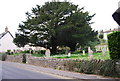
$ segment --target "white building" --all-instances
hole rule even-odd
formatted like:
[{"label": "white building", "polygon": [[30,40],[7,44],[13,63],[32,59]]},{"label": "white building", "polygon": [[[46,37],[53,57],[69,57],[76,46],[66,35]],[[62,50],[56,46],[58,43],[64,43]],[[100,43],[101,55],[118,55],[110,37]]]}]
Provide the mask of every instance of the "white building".
[{"label": "white building", "polygon": [[113,28],[115,29],[110,30],[112,29],[104,31],[100,31],[99,33],[103,34],[103,39],[108,40],[108,39],[107,35],[113,32],[114,31],[120,31],[120,28]]},{"label": "white building", "polygon": [[11,33],[9,32],[7,26],[5,29],[5,32],[1,33],[0,36],[0,52],[6,52],[7,50],[11,50],[12,51],[18,49],[18,48],[13,42],[13,37]]}]

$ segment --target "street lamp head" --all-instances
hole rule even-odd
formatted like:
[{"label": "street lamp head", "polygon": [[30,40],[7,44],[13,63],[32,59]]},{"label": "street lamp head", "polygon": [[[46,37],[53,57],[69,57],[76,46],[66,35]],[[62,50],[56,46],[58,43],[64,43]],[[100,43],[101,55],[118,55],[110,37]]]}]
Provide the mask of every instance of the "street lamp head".
[{"label": "street lamp head", "polygon": [[116,21],[119,26],[120,26],[120,6],[112,15],[113,19]]}]

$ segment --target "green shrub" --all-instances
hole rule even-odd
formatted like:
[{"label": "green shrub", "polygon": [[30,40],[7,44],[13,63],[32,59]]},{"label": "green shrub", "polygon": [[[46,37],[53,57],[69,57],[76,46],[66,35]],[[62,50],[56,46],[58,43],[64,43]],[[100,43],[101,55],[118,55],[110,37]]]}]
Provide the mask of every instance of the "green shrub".
[{"label": "green shrub", "polygon": [[30,53],[30,51],[29,50],[25,50],[20,53]]},{"label": "green shrub", "polygon": [[11,50],[7,50],[6,54],[10,55],[11,54]]},{"label": "green shrub", "polygon": [[104,35],[101,33],[99,36],[100,39],[103,39]]},{"label": "green shrub", "polygon": [[44,54],[45,54],[45,50],[42,50],[38,53],[41,54],[39,53]]},{"label": "green shrub", "polygon": [[108,45],[110,53],[110,58],[113,59],[120,59],[120,48],[119,50],[120,46],[120,31],[116,31],[118,32],[114,32],[110,34],[108,34]]},{"label": "green shrub", "polygon": [[90,74],[96,74],[105,76],[120,77],[119,74],[120,73],[116,71],[116,61],[114,60],[89,60],[91,61],[87,60],[75,60],[67,62],[66,61],[65,66],[66,70],[71,71],[83,73]]},{"label": "green shrub", "polygon": [[106,61],[102,61],[100,64],[99,73],[100,75],[109,76],[116,76],[117,72],[116,73],[115,65],[116,65],[114,60],[104,60]]}]

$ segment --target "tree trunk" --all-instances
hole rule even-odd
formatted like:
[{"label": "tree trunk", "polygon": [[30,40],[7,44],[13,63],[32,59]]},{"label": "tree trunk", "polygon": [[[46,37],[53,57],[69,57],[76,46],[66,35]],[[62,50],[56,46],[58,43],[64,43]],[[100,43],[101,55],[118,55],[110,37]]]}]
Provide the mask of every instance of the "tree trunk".
[{"label": "tree trunk", "polygon": [[70,47],[70,51],[73,52],[76,50],[75,47],[71,46],[73,47]]},{"label": "tree trunk", "polygon": [[52,49],[51,50],[51,54],[56,54],[57,52],[57,42],[55,37],[52,37],[51,40],[51,45]]},{"label": "tree trunk", "polygon": [[52,45],[51,54],[55,54],[54,55],[57,53],[57,46],[56,45]]},{"label": "tree trunk", "polygon": [[70,47],[70,51],[73,52],[76,50],[75,46],[76,48],[76,44],[71,44],[73,45],[69,46]]}]

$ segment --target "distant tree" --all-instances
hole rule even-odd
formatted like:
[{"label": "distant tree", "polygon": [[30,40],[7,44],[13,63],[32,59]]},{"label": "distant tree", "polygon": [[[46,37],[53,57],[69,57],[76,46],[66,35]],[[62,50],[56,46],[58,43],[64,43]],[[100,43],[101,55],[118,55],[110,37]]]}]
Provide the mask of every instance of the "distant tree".
[{"label": "distant tree", "polygon": [[103,39],[104,35],[103,34],[99,34],[99,38],[102,39]]},{"label": "distant tree", "polygon": [[[78,5],[75,5],[69,2],[63,2],[56,1],[52,2],[46,2],[45,5],[40,6],[38,5],[37,4],[36,8],[32,8],[32,13],[26,12],[27,17],[26,21],[22,22],[23,23],[19,25],[19,30],[18,28],[19,33],[21,33],[26,36],[29,41],[28,41],[21,45],[22,46],[29,43],[30,45],[37,46],[41,46],[49,48],[53,54],[56,53],[57,49],[57,46],[67,46],[71,48],[71,51],[75,51],[76,44],[79,43],[79,45],[83,46],[88,45],[90,41],[95,41],[97,37],[97,31],[91,29],[93,28],[89,25],[93,23],[91,22],[90,21],[94,15],[89,15],[89,12],[82,11],[85,9],[83,8],[78,8]],[[16,44],[17,45],[21,44],[22,42],[19,43],[19,40],[15,41]],[[17,38],[18,37],[14,38],[17,39]]]}]

